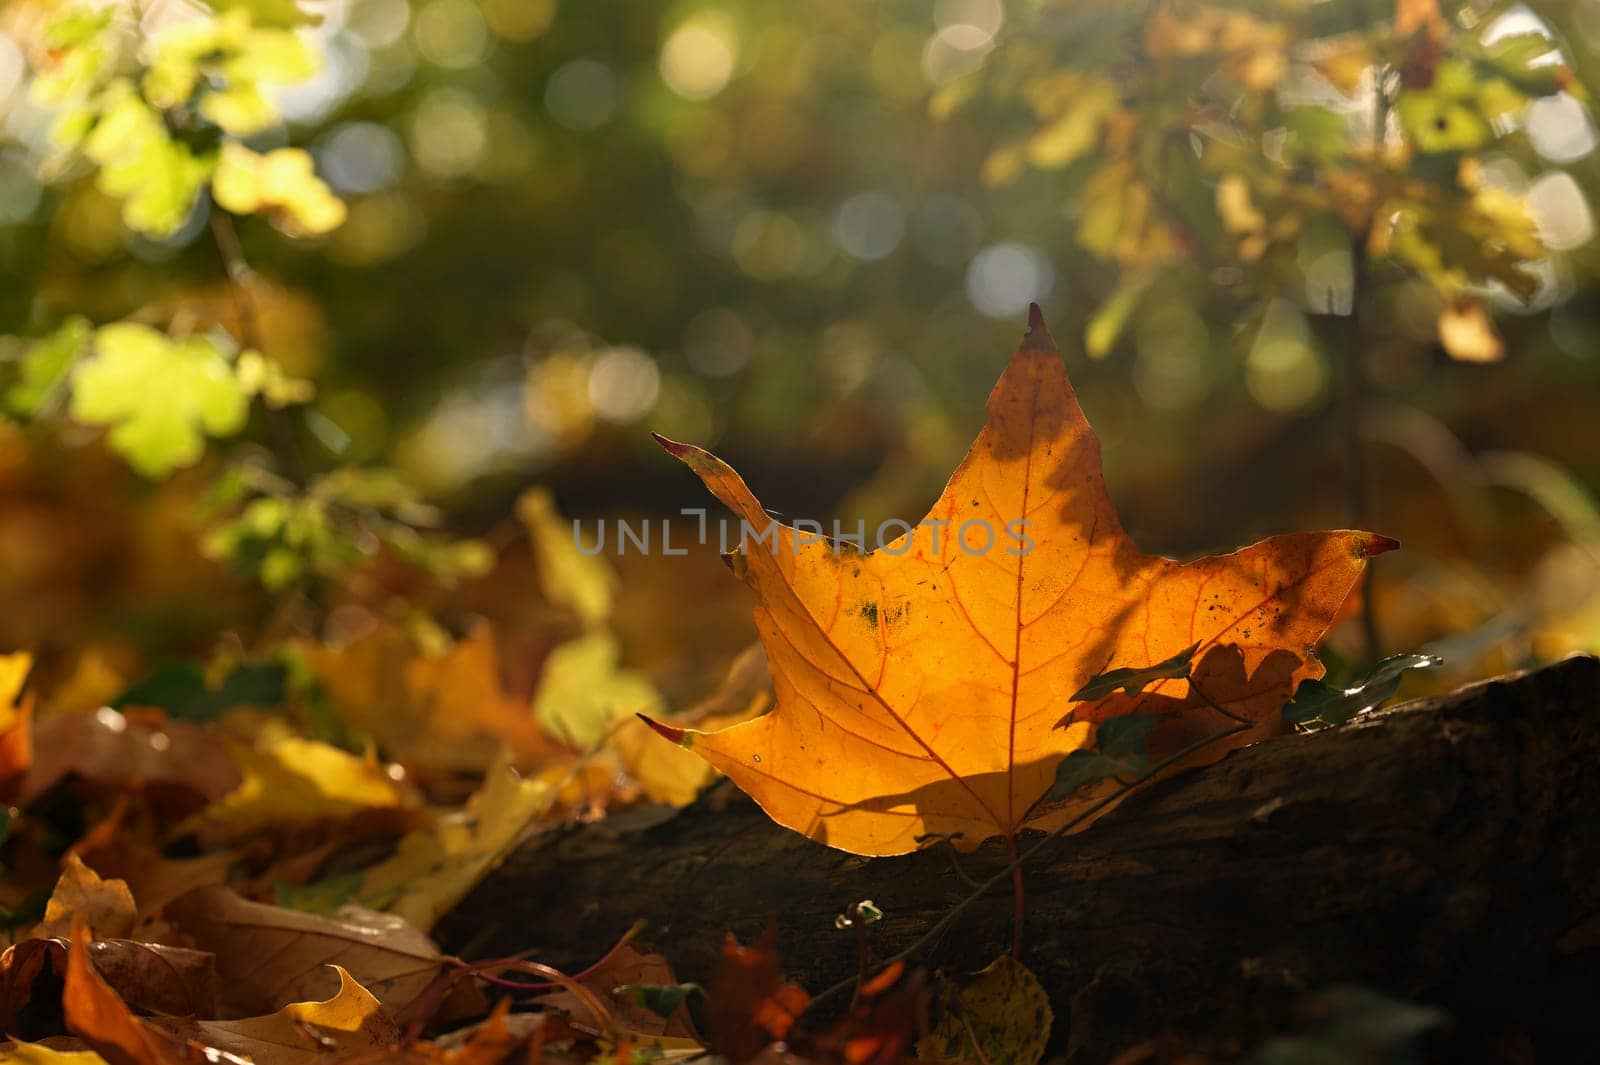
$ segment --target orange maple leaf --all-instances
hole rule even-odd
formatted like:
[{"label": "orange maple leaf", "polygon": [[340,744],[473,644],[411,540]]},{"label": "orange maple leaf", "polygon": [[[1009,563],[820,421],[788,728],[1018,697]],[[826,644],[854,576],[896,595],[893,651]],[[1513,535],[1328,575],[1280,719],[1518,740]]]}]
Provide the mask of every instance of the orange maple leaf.
[{"label": "orange maple leaf", "polygon": [[[870,554],[773,521],[732,468],[701,448],[657,438],[742,519],[742,545],[729,562],[757,595],[756,623],[771,664],[777,707],[764,717],[709,733],[658,726],[660,732],[697,752],[754,798],[774,820],[843,851],[879,855],[908,852],[926,836],[947,836],[965,850],[997,834],[1011,840],[1025,824],[1050,830],[1085,812],[1087,799],[1041,805],[1063,756],[1092,744],[1098,720],[1135,711],[1162,715],[1148,741],[1152,760],[1243,720],[1251,726],[1171,767],[1194,764],[1283,728],[1279,712],[1299,681],[1323,674],[1313,650],[1373,555],[1397,546],[1391,539],[1358,530],[1279,536],[1234,553],[1184,564],[1140,552],[1122,528],[1102,480],[1100,446],[1080,408],[1055,344],[1034,306],[1028,333],[989,398],[989,421],[921,525]],[[1090,678],[1116,667],[1144,667],[1179,654],[1196,644],[1192,679],[1160,679],[1145,691],[1074,703],[1073,696]]]}]

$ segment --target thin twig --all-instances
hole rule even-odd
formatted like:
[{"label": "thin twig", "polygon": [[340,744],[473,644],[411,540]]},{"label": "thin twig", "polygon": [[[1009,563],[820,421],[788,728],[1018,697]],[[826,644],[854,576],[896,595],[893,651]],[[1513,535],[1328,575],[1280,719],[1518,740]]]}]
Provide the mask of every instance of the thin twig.
[{"label": "thin twig", "polygon": [[[246,259],[231,215],[213,203],[210,213],[210,228],[228,277],[243,346],[266,354],[259,307],[254,290],[256,276]],[[272,436],[273,450],[281,464],[283,475],[297,487],[306,485],[308,475],[297,437],[284,412],[269,405],[266,412],[268,431]]]}]

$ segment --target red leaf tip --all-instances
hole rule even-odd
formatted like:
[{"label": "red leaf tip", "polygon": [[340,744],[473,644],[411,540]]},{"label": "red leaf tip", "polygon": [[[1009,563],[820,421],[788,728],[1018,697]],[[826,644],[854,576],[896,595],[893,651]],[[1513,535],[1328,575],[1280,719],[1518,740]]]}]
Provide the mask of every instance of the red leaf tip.
[{"label": "red leaf tip", "polygon": [[681,744],[687,734],[686,730],[665,724],[654,720],[642,713],[637,713],[636,716],[660,736],[676,744]]},{"label": "red leaf tip", "polygon": [[1029,321],[1028,323],[1030,332],[1041,329],[1046,327],[1042,310],[1037,302],[1030,302],[1029,307]]},{"label": "red leaf tip", "polygon": [[672,440],[659,433],[652,432],[651,436],[662,448],[675,457],[681,458],[690,451],[692,446]]},{"label": "red leaf tip", "polygon": [[1361,544],[1360,553],[1362,558],[1370,558],[1401,547],[1399,540],[1380,534],[1368,534]]}]

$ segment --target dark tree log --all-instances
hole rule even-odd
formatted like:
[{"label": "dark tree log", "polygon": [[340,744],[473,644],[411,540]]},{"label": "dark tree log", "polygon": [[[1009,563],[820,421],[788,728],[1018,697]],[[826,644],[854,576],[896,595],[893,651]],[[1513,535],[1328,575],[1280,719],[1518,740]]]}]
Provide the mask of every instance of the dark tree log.
[{"label": "dark tree log", "polygon": [[[1454,1019],[1453,1060],[1500,1060],[1505,1047],[1532,1045],[1541,1060],[1573,1061],[1562,1048],[1593,1044],[1590,1011],[1600,986],[1600,659],[1582,657],[1372,714],[1341,728],[1258,744],[1211,766],[1154,784],[1083,833],[1050,844],[1027,869],[1026,960],[1056,1002],[1055,1044],[1074,1061],[1099,1061],[1158,1032],[1194,1033],[1249,1044],[1262,1032],[1284,1030],[1303,991],[1352,982],[1446,1009]],[[651,923],[646,941],[672,958],[681,979],[705,979],[728,930],[748,942],[775,918],[785,967],[813,993],[857,971],[855,934],[835,929],[835,914],[868,897],[886,913],[872,929],[874,950],[887,955],[911,942],[970,890],[944,851],[868,861],[829,850],[774,825],[743,796],[722,784],[678,814],[627,814],[591,826],[550,831],[529,840],[443,923],[445,946],[482,958],[532,948],[539,959],[566,969],[583,968],[640,917]],[[981,968],[1011,941],[1011,897],[1003,890],[971,907],[924,959],[940,968]],[[960,860],[968,875],[982,879],[1006,861],[994,844]]]}]

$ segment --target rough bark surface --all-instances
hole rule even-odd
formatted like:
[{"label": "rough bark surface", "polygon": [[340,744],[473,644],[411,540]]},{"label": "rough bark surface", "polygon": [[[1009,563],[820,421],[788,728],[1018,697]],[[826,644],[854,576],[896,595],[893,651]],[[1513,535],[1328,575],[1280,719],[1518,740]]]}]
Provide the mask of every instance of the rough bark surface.
[{"label": "rough bark surface", "polygon": [[[1354,983],[1445,1008],[1453,1017],[1452,1060],[1518,1060],[1523,1049],[1560,1061],[1567,1046],[1592,1046],[1590,1011],[1600,984],[1600,659],[1579,657],[1372,714],[1341,728],[1259,744],[1207,768],[1159,782],[1082,833],[1051,844],[1026,870],[1025,957],[1056,1003],[1055,1046],[1073,1061],[1098,1062],[1159,1032],[1196,1033],[1248,1046],[1262,1033],[1289,1028],[1304,991]],[[945,850],[871,861],[834,852],[773,824],[745,797],[723,784],[675,815],[637,813],[531,838],[438,929],[446,946],[480,958],[524,950],[557,967],[581,970],[639,918],[651,924],[645,940],[671,958],[681,979],[704,981],[729,930],[748,942],[775,919],[785,969],[814,992],[856,972],[856,935],[835,928],[835,916],[858,899],[872,899],[886,915],[871,931],[880,956],[909,944],[970,890]],[[980,968],[1010,944],[1012,900],[1005,889],[971,907],[924,959],[946,969]],[[1000,845],[960,858],[966,874],[980,880],[1006,863]]]}]

